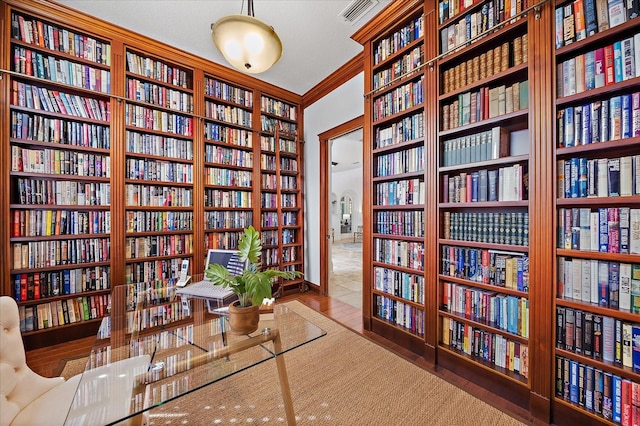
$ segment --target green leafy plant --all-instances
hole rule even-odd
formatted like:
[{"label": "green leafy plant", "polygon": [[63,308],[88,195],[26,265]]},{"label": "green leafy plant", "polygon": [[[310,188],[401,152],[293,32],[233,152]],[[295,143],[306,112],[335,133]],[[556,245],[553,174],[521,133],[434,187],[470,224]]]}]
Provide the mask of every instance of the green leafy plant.
[{"label": "green leafy plant", "polygon": [[302,275],[300,271],[282,271],[274,269],[261,270],[260,257],[262,253],[260,234],[253,226],[248,226],[239,240],[237,254],[240,262],[245,263],[248,259],[248,265],[243,271],[241,275],[234,276],[224,265],[216,264],[210,264],[205,272],[208,279],[214,284],[229,288],[238,296],[240,307],[246,307],[262,303],[263,299],[272,297],[272,287],[274,278],[293,279]]}]

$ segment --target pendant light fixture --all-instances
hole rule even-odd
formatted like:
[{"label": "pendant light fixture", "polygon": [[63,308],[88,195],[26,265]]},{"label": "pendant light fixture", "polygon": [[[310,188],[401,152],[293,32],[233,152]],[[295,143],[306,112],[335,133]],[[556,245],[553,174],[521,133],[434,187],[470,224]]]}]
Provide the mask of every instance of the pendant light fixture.
[{"label": "pendant light fixture", "polygon": [[237,14],[225,16],[211,25],[212,40],[224,57],[233,67],[244,72],[254,74],[266,71],[279,60],[282,54],[282,44],[280,39],[273,27],[254,17],[253,0],[248,0],[248,15]]}]

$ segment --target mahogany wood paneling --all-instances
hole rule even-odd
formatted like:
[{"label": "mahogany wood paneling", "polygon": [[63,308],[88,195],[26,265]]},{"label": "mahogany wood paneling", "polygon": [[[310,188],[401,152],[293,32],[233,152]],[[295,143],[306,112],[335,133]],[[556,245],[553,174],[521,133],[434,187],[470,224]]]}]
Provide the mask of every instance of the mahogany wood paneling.
[{"label": "mahogany wood paneling", "polygon": [[553,159],[554,140],[553,135],[554,124],[552,90],[554,86],[553,63],[553,20],[554,10],[549,2],[541,7],[539,18],[533,13],[529,14],[529,128],[530,134],[529,191],[530,217],[529,227],[530,290],[530,330],[529,343],[531,407],[533,416],[544,421],[549,421],[553,370],[552,357],[554,321],[554,281],[553,277],[554,217],[554,177],[555,163]]}]

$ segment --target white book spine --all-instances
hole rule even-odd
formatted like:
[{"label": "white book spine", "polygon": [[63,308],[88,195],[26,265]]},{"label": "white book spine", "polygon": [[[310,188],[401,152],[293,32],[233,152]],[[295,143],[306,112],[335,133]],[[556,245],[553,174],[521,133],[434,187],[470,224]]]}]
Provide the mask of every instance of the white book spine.
[{"label": "white book spine", "polygon": [[590,243],[590,251],[599,251],[599,212],[590,212],[590,236],[591,234]]},{"label": "white book spine", "polygon": [[581,263],[582,270],[581,273],[581,280],[582,278],[581,288],[582,292],[581,297],[582,302],[590,303],[591,299],[591,260],[583,260]]},{"label": "white book spine", "polygon": [[620,263],[619,274],[619,280],[620,284],[619,289],[619,308],[622,310],[630,310],[631,306],[631,265],[624,263]]},{"label": "white book spine", "polygon": [[573,271],[572,288],[572,295],[571,297],[575,300],[582,300],[582,267],[583,259],[573,259],[572,262]]},{"label": "white book spine", "polygon": [[596,304],[598,303],[598,263],[596,260],[592,260],[588,263],[590,263],[590,283],[591,285],[590,302]]}]

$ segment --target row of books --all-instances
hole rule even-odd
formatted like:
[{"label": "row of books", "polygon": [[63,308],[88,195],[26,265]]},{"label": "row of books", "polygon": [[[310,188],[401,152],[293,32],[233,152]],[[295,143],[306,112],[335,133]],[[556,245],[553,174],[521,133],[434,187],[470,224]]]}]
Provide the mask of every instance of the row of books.
[{"label": "row of books", "polygon": [[422,15],[413,19],[406,25],[393,33],[387,37],[380,40],[374,45],[373,54],[373,64],[375,65],[380,63],[392,56],[398,51],[414,41],[419,39],[424,36],[424,16]]},{"label": "row of books", "polygon": [[640,136],[640,91],[593,102],[585,105],[559,109],[557,115],[557,124],[558,132],[557,137],[558,147],[569,147],[585,145],[594,143],[611,141]]},{"label": "row of books", "polygon": [[522,110],[528,108],[528,81],[527,80],[507,86],[505,85],[489,88],[488,86],[472,91],[459,94],[456,99],[447,103],[442,106],[442,130],[448,130]]},{"label": "row of books", "polygon": [[[150,159],[127,158],[126,163],[126,170],[125,172],[129,179],[133,179],[165,182],[178,183],[193,183],[193,165],[166,161],[161,161]],[[207,167],[205,170],[209,170]]]},{"label": "row of books", "polygon": [[12,243],[13,261],[13,268],[18,269],[45,268],[53,266],[67,265],[89,263],[108,262],[110,258],[110,247],[111,243],[109,238],[80,238],[80,239],[36,241],[20,243]]},{"label": "row of books", "polygon": [[252,112],[238,107],[206,101],[205,104],[205,110],[206,116],[210,119],[222,121],[232,124],[240,125],[246,127],[252,127]]},{"label": "row of books", "polygon": [[126,313],[126,332],[131,333],[148,329],[176,322],[189,317],[188,313],[184,310],[181,301],[174,301],[169,303],[137,309]]},{"label": "row of books", "polygon": [[376,72],[372,75],[373,89],[376,90],[388,85],[416,70],[422,66],[424,60],[423,49],[423,45],[415,47],[393,63],[389,67]]},{"label": "row of books", "polygon": [[442,245],[442,274],[453,277],[461,278],[471,281],[525,292],[529,291],[529,257],[523,253],[511,252],[498,250]]},{"label": "row of books", "polygon": [[29,178],[18,178],[17,187],[20,204],[33,205],[51,205],[108,206],[110,203],[110,183],[95,183],[71,181],[53,180],[48,180]]},{"label": "row of books", "polygon": [[277,245],[279,236],[277,230],[263,230],[261,233],[261,237],[262,245]]},{"label": "row of books", "polygon": [[[251,192],[235,190],[224,190],[208,188],[205,188],[205,198],[204,203],[206,207],[221,207],[225,208],[229,207],[238,208],[248,208],[252,207],[252,196]],[[261,194],[261,196],[268,195],[276,195],[274,194]]]},{"label": "row of books", "polygon": [[623,39],[558,63],[557,68],[557,97],[565,97],[628,80],[640,76],[640,66],[635,65],[640,63],[640,47],[640,32],[634,36]]},{"label": "row of books", "polygon": [[[126,147],[127,153],[141,154],[173,158],[193,161],[193,141],[186,139],[180,139],[158,135],[137,132],[126,130]],[[207,148],[205,146],[205,153]]]},{"label": "row of books", "polygon": [[528,195],[524,183],[527,179],[523,164],[514,164],[514,165],[492,170],[483,169],[469,173],[463,172],[456,176],[443,175],[443,203],[458,203],[504,201],[517,201],[526,200]]},{"label": "row of books", "polygon": [[263,95],[261,98],[261,111],[265,113],[272,114],[285,119],[293,121],[297,121],[297,107],[294,105],[286,103],[277,99],[271,98]]},{"label": "row of books", "polygon": [[640,265],[611,261],[612,262],[587,259],[570,258],[561,256],[558,259],[558,270],[557,293],[559,297],[581,301],[585,303],[590,303],[609,308],[640,313]]},{"label": "row of books", "polygon": [[529,334],[529,298],[507,295],[454,283],[443,282],[443,301],[442,309],[450,313],[461,315],[468,319],[517,335],[528,338]]},{"label": "row of books", "polygon": [[277,212],[274,212],[270,211],[268,212],[262,212],[261,215],[261,222],[260,222],[262,227],[277,227],[279,223],[278,215]]},{"label": "row of books", "polygon": [[439,24],[441,24],[474,5],[475,4],[480,2],[480,0],[441,0],[438,5],[438,20]]},{"label": "row of books", "polygon": [[400,271],[393,270],[376,266],[374,269],[374,281],[375,289],[401,298],[421,304],[424,302],[424,276],[419,274],[412,274]]},{"label": "row of books", "polygon": [[279,141],[279,147],[280,151],[284,153],[295,154],[297,151],[297,144],[295,140],[292,140],[280,138]]},{"label": "row of books", "polygon": [[[280,263],[281,257],[277,248],[263,248],[263,251],[261,259],[261,264],[264,266],[268,266],[277,265]],[[263,245],[264,247],[264,242]]]},{"label": "row of books", "polygon": [[283,226],[293,226],[297,225],[297,219],[298,217],[297,212],[284,211],[286,212],[282,212],[282,222]]},{"label": "row of books", "polygon": [[262,173],[261,178],[261,187],[262,189],[273,190],[273,191],[277,190],[278,186],[278,180],[276,175],[274,174],[266,173]]},{"label": "row of books", "polygon": [[193,136],[193,118],[158,110],[152,109],[138,105],[134,105],[127,103],[125,107],[125,124],[129,126],[134,126],[140,128],[176,134],[189,137]]},{"label": "row of books", "polygon": [[126,52],[127,70],[132,73],[151,78],[157,81],[188,89],[192,89],[192,76],[188,71],[152,58],[147,57],[128,51]]},{"label": "row of books", "polygon": [[261,193],[261,207],[264,208],[272,208],[274,209],[278,207],[277,195],[274,193],[263,193],[265,192]]},{"label": "row of books", "polygon": [[374,252],[374,261],[412,269],[418,271],[424,270],[424,243],[407,241],[378,238],[374,238],[373,242]]},{"label": "row of books", "polygon": [[124,285],[124,287],[117,290],[124,290],[125,306],[125,310],[133,310],[144,307],[159,305],[175,301],[176,297],[175,291],[176,289],[175,280],[166,281],[158,280],[153,281],[130,283]]},{"label": "row of books", "polygon": [[294,244],[296,241],[296,231],[291,229],[283,229],[282,232],[282,243],[285,244]]},{"label": "row of books", "polygon": [[444,215],[443,234],[444,239],[522,246],[529,246],[529,219],[528,212],[453,212],[445,211]]},{"label": "row of books", "polygon": [[42,149],[36,149],[24,148],[14,145],[11,146],[12,158],[12,171],[17,172],[34,173],[58,175],[67,175],[93,177],[110,177],[111,166],[110,156],[90,153],[66,150],[50,149],[46,148]]},{"label": "row of books", "polygon": [[[482,7],[461,17],[461,18],[440,30],[440,49],[441,53],[445,53],[456,50],[469,44],[471,40],[496,27],[500,28],[499,25],[520,13],[526,8],[527,4],[526,0],[491,0],[484,3]],[[443,2],[442,16],[450,17],[445,10]]]},{"label": "row of books", "polygon": [[[252,131],[243,129],[228,127],[218,123],[204,122],[204,135],[206,140],[225,143],[231,145],[246,147],[252,147]],[[274,147],[271,151],[275,151]]]},{"label": "row of books", "polygon": [[419,79],[408,83],[398,87],[389,92],[375,98],[373,102],[373,122],[394,115],[423,103],[424,101],[424,75],[421,74]]},{"label": "row of books", "polygon": [[150,185],[126,184],[125,189],[125,199],[127,207],[128,206],[172,207],[170,206],[181,207],[187,207],[192,206],[193,192],[192,188],[185,188]]},{"label": "row of books", "polygon": [[558,210],[558,247],[566,249],[609,253],[640,254],[640,233],[635,231],[640,229],[640,209],[625,207],[602,207],[595,210],[588,208],[562,208]]},{"label": "row of books", "polygon": [[185,235],[159,235],[139,237],[132,237],[126,238],[125,245],[125,259],[131,259],[144,257],[167,256],[189,254],[193,252],[193,234],[187,234]]},{"label": "row of books", "polygon": [[111,92],[111,78],[109,70],[96,68],[88,65],[73,62],[66,59],[60,59],[50,55],[46,56],[39,52],[19,46],[14,46],[14,58],[12,66],[12,70],[18,73],[58,83],[107,94]]},{"label": "row of books", "polygon": [[420,112],[420,113],[407,117],[393,123],[388,127],[377,127],[375,130],[374,149],[377,149],[398,144],[408,141],[420,139],[424,137],[424,113]]},{"label": "row of books", "polygon": [[248,108],[252,108],[253,104],[253,93],[249,90],[234,86],[222,81],[212,78],[206,77],[204,89],[206,95],[211,96],[230,102],[242,105]]},{"label": "row of books", "polygon": [[62,235],[103,234],[109,234],[111,231],[111,212],[107,210],[100,211],[92,210],[88,211],[66,210],[13,210],[13,218],[12,237],[36,237]]},{"label": "row of books", "polygon": [[138,232],[165,232],[193,230],[193,212],[187,211],[135,211],[127,210],[125,213],[125,232],[129,233]]},{"label": "row of books", "polygon": [[290,158],[286,157],[281,157],[280,160],[280,167],[281,171],[286,171],[293,172],[297,171],[298,167],[297,166],[297,160],[295,159]]},{"label": "row of books", "polygon": [[374,222],[374,228],[376,233],[381,234],[401,236],[420,237],[424,237],[424,211],[420,210],[410,210],[408,211],[375,211]]},{"label": "row of books", "polygon": [[[296,208],[297,206],[297,195],[293,193],[281,193],[280,198],[281,196],[281,207],[284,208]],[[265,207],[264,204],[263,207]]]},{"label": "row of books", "polygon": [[461,322],[449,317],[442,317],[442,344],[471,356],[477,357],[494,365],[509,371],[518,373],[524,377],[528,377],[528,348],[526,344],[515,341],[496,333],[477,327],[465,322]]},{"label": "row of books", "polygon": [[375,206],[399,206],[420,205],[424,204],[425,198],[425,182],[417,177],[412,179],[402,180],[382,182],[375,183]]},{"label": "row of books", "polygon": [[[217,248],[232,249],[236,249],[238,245],[238,241],[241,234],[240,232],[231,232],[225,231],[221,232],[209,233],[205,234],[205,249],[213,249]],[[265,240],[264,231],[262,233],[262,245],[263,247],[271,245],[273,246],[277,245],[277,239],[273,242]]]},{"label": "row of books", "polygon": [[293,176],[280,175],[280,188],[285,190],[288,189],[293,190],[297,189],[297,176],[293,175]]},{"label": "row of books", "polygon": [[287,122],[271,117],[261,115],[261,131],[264,132],[273,134],[277,131],[281,137],[285,134],[288,137],[297,137],[297,124],[292,122]]},{"label": "row of books", "polygon": [[276,149],[276,145],[275,136],[271,135],[260,135],[260,142],[261,150],[264,151],[268,151],[272,153],[275,153]]},{"label": "row of books", "polygon": [[11,37],[26,43],[53,50],[90,61],[106,65],[110,65],[111,61],[111,44],[98,40],[92,37],[76,33],[66,28],[62,28],[34,18],[25,16],[12,12],[11,17]]},{"label": "row of books", "polygon": [[110,150],[110,127],[108,126],[84,122],[71,121],[64,119],[48,117],[42,115],[12,110],[11,113],[11,138],[20,139],[31,141],[56,143],[62,145],[82,147]]},{"label": "row of books", "polygon": [[640,327],[639,323],[633,323],[609,316],[594,314],[590,312],[561,306],[556,306],[556,348],[565,350],[598,360],[601,360],[632,369],[635,372],[640,372],[640,357],[634,365],[632,350],[632,341],[633,327]]},{"label": "row of books", "polygon": [[393,176],[408,173],[421,172],[425,170],[425,149],[423,145],[417,147],[405,150],[377,156],[375,159],[375,177]]},{"label": "row of books", "polygon": [[248,211],[227,210],[223,211],[205,211],[205,226],[209,228],[230,228],[239,227],[243,228],[247,227],[253,223],[253,211]]},{"label": "row of books", "polygon": [[504,71],[512,67],[528,62],[528,34],[524,34],[486,51],[451,68],[445,70],[443,74],[443,85],[442,94],[446,94]]},{"label": "row of books", "polygon": [[193,113],[193,95],[188,93],[158,85],[154,83],[131,78],[127,78],[127,95],[130,99],[153,104],[165,108],[176,110],[187,113]]},{"label": "row of books", "polygon": [[298,248],[296,247],[283,247],[282,260],[283,263],[291,262],[295,262],[298,258]]},{"label": "row of books", "polygon": [[509,156],[510,148],[510,134],[508,130],[502,127],[497,126],[489,130],[444,141],[442,153],[442,166],[452,166],[476,162],[492,160]]},{"label": "row of books", "polygon": [[21,273],[13,275],[14,283],[14,298],[19,302],[42,299],[59,296],[77,294],[90,291],[103,290],[109,289],[111,284],[111,274],[109,266],[95,266],[97,267],[59,270],[29,273]]},{"label": "row of books", "polygon": [[275,155],[271,154],[266,154],[262,153],[260,158],[260,162],[261,170],[266,171],[276,171],[277,167],[277,164]]},{"label": "row of books", "polygon": [[109,310],[111,305],[111,299],[110,294],[104,294],[59,300],[41,304],[28,306],[19,306],[20,326],[21,332],[26,332],[61,326],[99,318],[109,314]]},{"label": "row of books", "polygon": [[636,1],[629,2],[616,0],[574,0],[555,9],[555,48],[560,48],[622,24],[639,16],[640,7]]},{"label": "row of books", "polygon": [[640,384],[607,371],[556,354],[556,396],[579,406],[589,412],[605,420],[625,426],[631,426],[638,423],[640,416],[640,405],[635,397],[640,391]]},{"label": "row of books", "polygon": [[374,316],[391,323],[398,327],[405,329],[417,336],[424,336],[425,325],[424,324],[424,311],[406,303],[380,295],[374,293],[373,298]]},{"label": "row of books", "polygon": [[109,121],[111,116],[110,108],[110,104],[104,100],[74,95],[57,90],[34,85],[14,80],[12,82],[12,105],[34,109],[51,113],[57,113],[87,119],[103,121]]},{"label": "row of books", "polygon": [[166,259],[151,261],[145,261],[133,263],[127,263],[125,266],[125,284],[138,283],[154,283],[154,288],[156,283],[161,287],[170,287],[180,274],[181,266],[183,259],[179,258]]},{"label": "row of books", "polygon": [[640,195],[640,155],[609,158],[589,159],[582,157],[557,161],[558,193],[559,198],[576,198],[609,197]]},{"label": "row of books", "polygon": [[252,187],[252,172],[250,171],[205,167],[205,184],[225,186],[246,187]]}]

